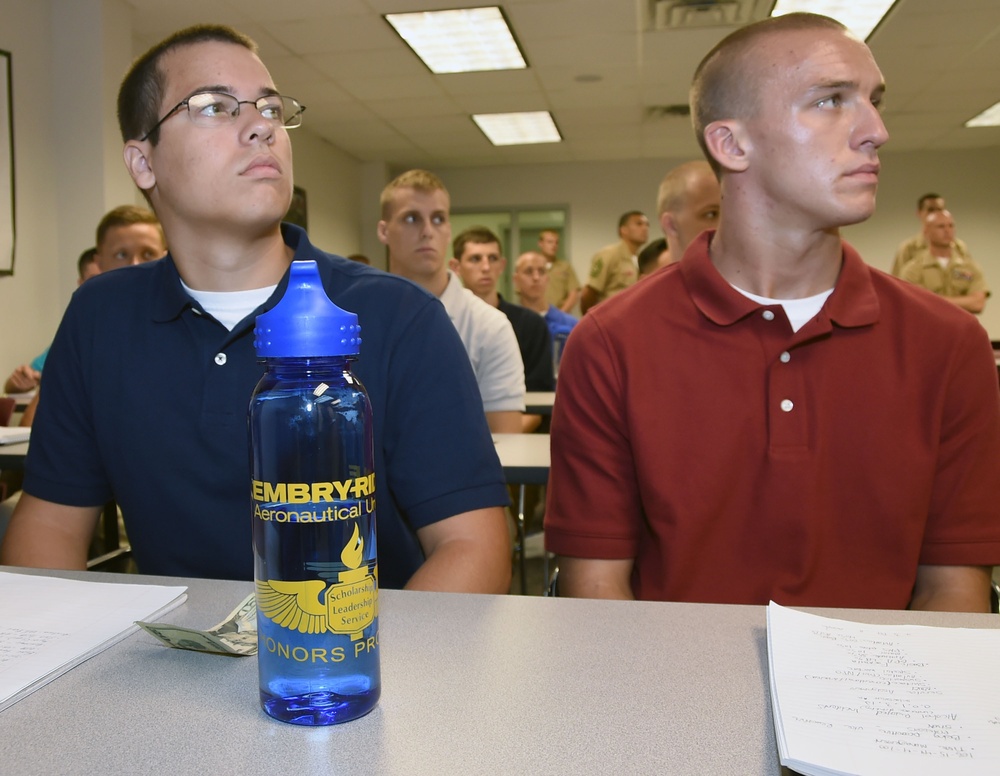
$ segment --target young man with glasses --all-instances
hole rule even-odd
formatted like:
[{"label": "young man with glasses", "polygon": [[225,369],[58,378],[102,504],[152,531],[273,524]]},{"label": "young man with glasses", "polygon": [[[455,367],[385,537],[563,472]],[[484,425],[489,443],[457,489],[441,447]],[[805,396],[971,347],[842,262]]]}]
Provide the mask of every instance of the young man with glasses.
[{"label": "young man with glasses", "polygon": [[[251,531],[246,416],[250,394],[262,371],[254,353],[252,332],[256,315],[272,307],[283,294],[292,258],[316,260],[327,292],[339,306],[357,313],[365,335],[356,372],[369,391],[374,410],[380,583],[388,587],[501,592],[509,585],[510,552],[503,510],[508,498],[469,362],[458,336],[438,302],[411,283],[314,249],[303,230],[280,222],[292,198],[292,153],[287,130],[301,124],[303,106],[278,93],[251,40],[228,28],[208,26],[183,30],[154,47],[135,63],[122,84],[118,102],[126,167],[159,216],[171,251],[164,260],[102,275],[75,295],[54,342],[28,459],[24,491],[2,549],[3,563],[81,569],[101,505],[113,497],[120,504],[138,568],[146,573],[252,579]],[[446,406],[461,419],[462,434],[443,440],[432,405]]]}]

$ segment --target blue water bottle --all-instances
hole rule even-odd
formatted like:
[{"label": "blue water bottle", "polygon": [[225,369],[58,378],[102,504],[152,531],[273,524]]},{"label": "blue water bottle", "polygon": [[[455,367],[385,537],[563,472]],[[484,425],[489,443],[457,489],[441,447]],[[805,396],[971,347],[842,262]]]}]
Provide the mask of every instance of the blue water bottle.
[{"label": "blue water bottle", "polygon": [[249,413],[253,539],[257,609],[260,700],[265,713],[279,720],[300,725],[327,725],[352,720],[371,711],[380,696],[378,626],[375,485],[371,407],[365,389],[349,367],[359,352],[361,340],[357,316],[335,306],[325,293],[315,261],[293,261],[285,294],[273,309],[258,316],[254,333],[256,352],[267,367],[251,398]]}]

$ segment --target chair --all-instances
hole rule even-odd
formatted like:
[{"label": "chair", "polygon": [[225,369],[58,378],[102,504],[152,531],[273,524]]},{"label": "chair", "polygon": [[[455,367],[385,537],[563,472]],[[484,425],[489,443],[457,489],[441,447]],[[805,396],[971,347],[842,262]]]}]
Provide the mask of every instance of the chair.
[{"label": "chair", "polygon": [[0,398],[0,426],[8,426],[16,405],[16,399],[13,397],[4,396]]}]

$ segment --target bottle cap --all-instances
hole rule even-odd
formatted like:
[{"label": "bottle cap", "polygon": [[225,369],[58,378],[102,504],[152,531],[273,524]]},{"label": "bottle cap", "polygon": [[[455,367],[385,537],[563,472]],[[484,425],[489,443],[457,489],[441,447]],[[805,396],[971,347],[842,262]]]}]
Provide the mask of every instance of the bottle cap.
[{"label": "bottle cap", "polygon": [[291,262],[288,284],[283,296],[272,309],[257,316],[254,332],[254,346],[259,358],[282,357],[313,357],[358,355],[361,342],[360,327],[356,314],[342,309],[333,303],[327,295],[314,260]]}]

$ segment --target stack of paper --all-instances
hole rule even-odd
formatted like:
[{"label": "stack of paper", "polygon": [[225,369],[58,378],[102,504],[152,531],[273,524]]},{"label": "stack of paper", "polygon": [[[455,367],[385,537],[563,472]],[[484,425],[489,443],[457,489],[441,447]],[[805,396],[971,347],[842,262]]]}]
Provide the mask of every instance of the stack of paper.
[{"label": "stack of paper", "polygon": [[135,620],[156,618],[186,600],[186,587],[103,583],[0,572],[0,712],[58,676],[136,631]]},{"label": "stack of paper", "polygon": [[910,626],[867,625],[815,616],[770,603],[767,613],[768,655],[772,709],[781,764],[803,774],[896,774],[919,775],[1000,773],[1000,631]]}]

